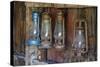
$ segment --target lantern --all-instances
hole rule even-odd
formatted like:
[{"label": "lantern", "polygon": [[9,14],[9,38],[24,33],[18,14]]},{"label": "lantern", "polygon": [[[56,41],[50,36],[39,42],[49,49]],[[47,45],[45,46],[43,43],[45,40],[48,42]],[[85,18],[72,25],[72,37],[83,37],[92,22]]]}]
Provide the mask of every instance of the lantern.
[{"label": "lantern", "polygon": [[74,27],[74,40],[72,45],[74,53],[76,54],[74,55],[78,57],[77,58],[76,57],[77,61],[82,61],[83,60],[83,56],[82,55],[86,53],[88,49],[88,43],[87,39],[88,41],[87,36],[87,24],[85,20],[79,20],[75,22]]},{"label": "lantern", "polygon": [[48,13],[46,12],[45,11],[42,15],[42,21],[41,25],[42,23],[41,28],[41,43],[40,48],[50,48],[51,46],[52,38],[51,25],[51,19]]},{"label": "lantern", "polygon": [[60,11],[57,13],[55,26],[54,33],[54,41],[55,39],[54,47],[57,48],[64,48],[64,19],[62,11]]}]

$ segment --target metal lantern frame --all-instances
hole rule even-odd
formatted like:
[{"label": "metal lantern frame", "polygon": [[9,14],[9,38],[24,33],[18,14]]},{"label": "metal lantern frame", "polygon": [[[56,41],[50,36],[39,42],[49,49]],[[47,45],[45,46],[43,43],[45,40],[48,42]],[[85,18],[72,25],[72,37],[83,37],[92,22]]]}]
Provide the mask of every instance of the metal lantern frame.
[{"label": "metal lantern frame", "polygon": [[[85,36],[85,44],[86,48],[85,46],[86,50],[84,51],[82,51],[82,53],[86,53],[88,50],[88,37],[87,28],[87,24],[86,20],[82,19],[78,20],[77,19],[75,23],[74,21],[74,38],[73,39],[77,38],[76,37],[76,33],[75,33],[77,28],[76,25],[78,23],[84,23],[84,24],[85,28],[84,26]],[[73,48],[74,45],[74,40],[72,46]],[[78,49],[76,49],[72,48],[74,51]]]}]

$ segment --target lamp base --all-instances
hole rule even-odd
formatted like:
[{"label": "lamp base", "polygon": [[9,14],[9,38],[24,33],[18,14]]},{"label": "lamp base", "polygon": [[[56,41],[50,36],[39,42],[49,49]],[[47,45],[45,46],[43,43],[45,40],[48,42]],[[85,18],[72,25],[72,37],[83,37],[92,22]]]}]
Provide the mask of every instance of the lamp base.
[{"label": "lamp base", "polygon": [[40,43],[42,44],[38,47],[41,48],[51,48],[51,43],[48,41],[44,41]]}]

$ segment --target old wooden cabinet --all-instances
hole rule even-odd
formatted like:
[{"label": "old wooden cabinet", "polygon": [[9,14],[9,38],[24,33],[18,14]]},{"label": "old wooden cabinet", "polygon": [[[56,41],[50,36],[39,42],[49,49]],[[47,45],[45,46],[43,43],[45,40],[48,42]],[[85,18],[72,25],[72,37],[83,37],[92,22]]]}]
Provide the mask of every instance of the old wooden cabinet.
[{"label": "old wooden cabinet", "polygon": [[[95,6],[82,5],[64,4],[48,3],[30,2],[26,2],[15,1],[11,2],[11,65],[25,65],[40,64],[44,64],[61,63],[75,62],[80,61],[96,61],[97,59],[97,7]],[[42,22],[41,18],[42,13],[47,12],[51,18],[51,32],[50,30],[51,36],[50,34],[51,38],[50,40],[51,44],[51,48],[40,48],[37,46],[31,46],[27,45],[27,40],[31,39],[30,34],[33,27],[32,18],[32,14],[33,8],[38,9],[37,11],[40,13],[40,18],[39,20],[40,24],[39,28],[41,33],[41,21]],[[87,27],[87,39],[86,37],[87,42],[88,50],[85,54],[82,54],[82,60],[77,60],[78,58],[74,52],[72,46],[73,42],[75,38],[74,37],[74,28],[76,20],[81,20],[79,19],[84,19],[86,21]],[[58,12],[61,11],[63,13],[64,23],[62,26],[63,26],[63,37],[62,42],[63,40],[64,47],[61,49],[56,48],[53,46],[55,42],[54,34],[56,23],[57,12]],[[37,57],[36,57],[38,61],[34,61],[33,63],[32,57],[28,54],[32,54],[30,53],[34,52],[34,54],[36,54]],[[41,39],[41,34],[40,35],[40,41]],[[35,53],[34,50],[35,50],[36,50]],[[41,46],[41,43],[40,44]]]}]

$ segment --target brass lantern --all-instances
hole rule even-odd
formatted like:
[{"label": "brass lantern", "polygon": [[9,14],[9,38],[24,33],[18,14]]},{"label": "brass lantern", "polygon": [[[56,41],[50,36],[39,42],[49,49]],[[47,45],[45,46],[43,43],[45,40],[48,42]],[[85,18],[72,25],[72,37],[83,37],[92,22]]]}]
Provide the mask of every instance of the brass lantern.
[{"label": "brass lantern", "polygon": [[40,48],[50,48],[51,46],[52,37],[51,26],[51,19],[48,13],[46,12],[45,11],[42,15],[42,21],[41,25],[42,23],[41,28],[41,43]]},{"label": "brass lantern", "polygon": [[60,11],[57,13],[55,26],[54,33],[54,41],[55,39],[54,47],[57,48],[64,48],[64,19],[62,11]]}]

